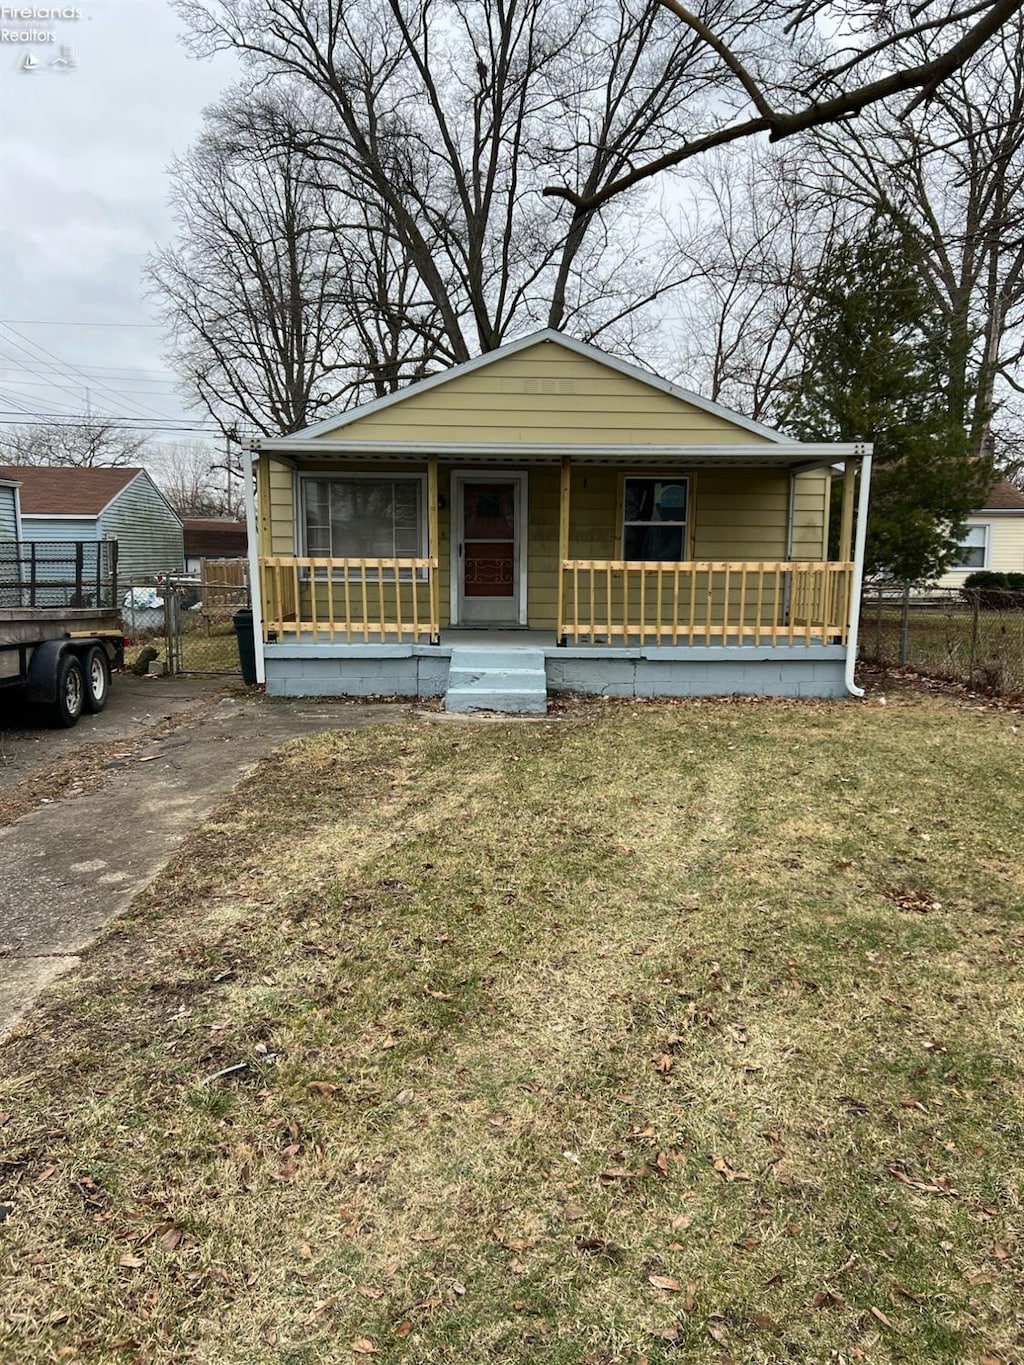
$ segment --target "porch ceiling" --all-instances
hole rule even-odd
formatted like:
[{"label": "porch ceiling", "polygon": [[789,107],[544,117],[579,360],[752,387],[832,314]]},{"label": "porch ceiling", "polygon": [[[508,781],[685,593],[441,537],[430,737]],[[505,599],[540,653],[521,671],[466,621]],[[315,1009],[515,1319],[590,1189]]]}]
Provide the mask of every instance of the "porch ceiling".
[{"label": "porch ceiling", "polygon": [[325,439],[298,441],[287,437],[253,442],[253,456],[263,453],[305,464],[344,461],[374,463],[435,457],[447,464],[558,465],[565,456],[578,465],[650,466],[676,463],[690,467],[819,467],[850,459],[860,460],[872,450],[867,443],[827,444],[795,443],[672,445],[572,445],[513,443],[455,443],[330,441]]}]

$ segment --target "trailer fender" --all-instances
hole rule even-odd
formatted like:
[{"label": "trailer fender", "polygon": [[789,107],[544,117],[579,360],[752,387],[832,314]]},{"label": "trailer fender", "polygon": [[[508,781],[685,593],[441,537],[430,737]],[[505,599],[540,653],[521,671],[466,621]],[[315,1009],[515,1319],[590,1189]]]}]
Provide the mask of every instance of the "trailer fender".
[{"label": "trailer fender", "polygon": [[27,698],[30,703],[40,705],[52,705],[57,700],[57,680],[60,662],[65,653],[72,649],[72,642],[64,639],[42,641],[33,651],[27,674]]}]

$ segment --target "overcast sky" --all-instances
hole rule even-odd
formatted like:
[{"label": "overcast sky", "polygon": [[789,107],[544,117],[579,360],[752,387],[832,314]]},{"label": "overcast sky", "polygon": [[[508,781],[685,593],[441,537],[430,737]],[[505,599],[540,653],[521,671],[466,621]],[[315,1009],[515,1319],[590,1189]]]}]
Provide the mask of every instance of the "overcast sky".
[{"label": "overcast sky", "polygon": [[[87,387],[93,411],[119,415],[147,411],[180,418],[184,413],[162,356],[163,340],[144,295],[141,273],[146,254],[172,237],[166,168],[199,132],[202,111],[239,73],[232,57],[200,62],[189,57],[179,40],[181,25],[166,0],[82,0],[80,20],[3,19],[0,62],[0,414],[82,411]],[[65,8],[65,0],[13,0],[20,9]],[[10,41],[11,32],[45,35],[25,42]],[[155,433],[155,441],[174,440],[168,433]],[[26,56],[37,65],[23,71]]]}]

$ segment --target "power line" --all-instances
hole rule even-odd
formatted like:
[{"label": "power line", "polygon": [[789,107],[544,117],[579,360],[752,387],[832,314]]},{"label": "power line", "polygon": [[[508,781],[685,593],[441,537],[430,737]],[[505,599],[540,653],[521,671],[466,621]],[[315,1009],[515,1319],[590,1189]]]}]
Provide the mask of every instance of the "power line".
[{"label": "power line", "polygon": [[10,413],[19,415],[10,415],[0,412],[0,425],[14,425],[27,428],[41,428],[51,426],[55,423],[70,425],[93,423],[108,423],[130,433],[162,432],[177,435],[190,434],[210,436],[220,439],[223,434],[219,427],[209,426],[152,422],[147,423],[135,418],[135,424],[129,424],[122,419],[110,418],[99,418],[95,415],[76,416],[65,413],[42,414],[24,409],[15,409],[8,405]]},{"label": "power line", "polygon": [[21,325],[48,326],[61,326],[135,328],[161,328],[164,324],[129,322],[89,322],[62,320],[14,319],[6,319],[5,322]]},{"label": "power line", "polygon": [[[21,385],[14,384],[7,381],[0,381],[0,401],[6,406],[10,407],[12,406],[2,395],[8,392],[14,392],[16,396],[20,396],[20,401],[34,401],[37,396],[30,393],[26,393]],[[68,415],[72,415],[72,409],[67,408]],[[25,411],[22,409],[16,409],[19,411]],[[67,405],[61,405],[63,408]]]},{"label": "power line", "polygon": [[126,400],[125,395],[117,393],[108,386],[96,380],[69,362],[64,361],[54,353],[25,336],[9,323],[0,323],[7,331],[12,332],[37,351],[56,361],[66,369],[74,371],[90,381],[96,387],[108,393],[123,403],[127,401],[141,412],[160,418],[166,416],[145,404],[140,404],[130,398]]},{"label": "power line", "polygon": [[[72,396],[78,404],[81,400],[81,391],[71,389],[56,380],[52,380],[52,387]],[[29,373],[33,373],[45,378],[37,368],[26,366],[11,357],[8,352],[0,350],[0,356],[8,360],[13,364],[23,369],[27,369]],[[30,352],[16,342],[8,341],[7,344],[12,345],[34,360]]]}]

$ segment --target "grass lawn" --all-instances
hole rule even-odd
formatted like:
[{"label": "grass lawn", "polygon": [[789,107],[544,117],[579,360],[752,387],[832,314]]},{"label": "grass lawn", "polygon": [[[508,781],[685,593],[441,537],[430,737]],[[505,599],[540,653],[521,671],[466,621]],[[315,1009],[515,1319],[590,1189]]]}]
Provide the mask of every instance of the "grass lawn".
[{"label": "grass lawn", "polygon": [[305,741],[269,759],[188,845],[133,910],[4,1050],[0,1128],[3,1193],[0,1354],[5,1362],[617,1362],[1024,1361],[1024,1125],[1022,972],[1024,884],[1019,716],[910,697],[876,703],[718,703],[590,708],[539,724],[466,725],[426,721]]}]

